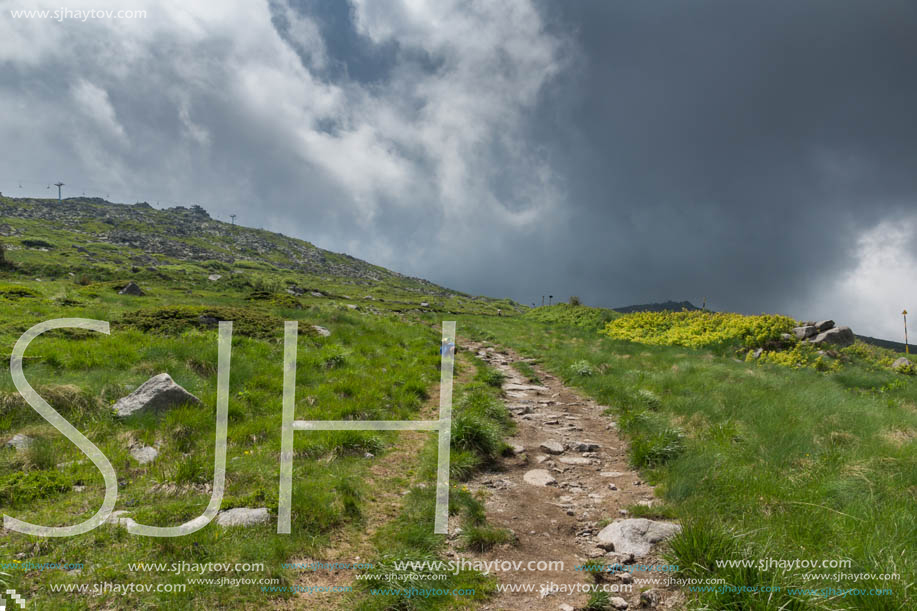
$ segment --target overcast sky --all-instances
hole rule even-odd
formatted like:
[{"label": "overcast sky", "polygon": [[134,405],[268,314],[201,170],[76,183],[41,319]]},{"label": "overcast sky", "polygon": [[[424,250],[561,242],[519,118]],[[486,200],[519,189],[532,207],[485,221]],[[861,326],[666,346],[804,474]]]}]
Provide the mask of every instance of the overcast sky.
[{"label": "overcast sky", "polygon": [[[541,295],[579,296],[589,305],[614,306],[675,299],[746,313],[781,312],[801,319],[830,317],[862,334],[901,339],[901,309],[917,307],[917,5],[911,0],[761,0],[549,1],[292,0],[148,1],[105,8],[146,10],[145,19],[17,19],[9,12],[29,6],[0,0],[0,191],[9,195],[49,196],[48,183],[63,180],[65,195],[105,196],[114,201],[205,206],[217,219],[236,213],[241,224],[282,232],[462,291],[540,303]],[[70,10],[95,8],[94,1],[65,3]]]}]

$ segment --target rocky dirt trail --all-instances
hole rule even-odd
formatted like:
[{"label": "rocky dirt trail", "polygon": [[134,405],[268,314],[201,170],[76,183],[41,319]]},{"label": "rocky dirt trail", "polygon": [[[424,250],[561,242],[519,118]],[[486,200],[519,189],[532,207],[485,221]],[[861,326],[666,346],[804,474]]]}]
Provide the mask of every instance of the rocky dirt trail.
[{"label": "rocky dirt trail", "polygon": [[[673,534],[678,527],[671,523],[629,518],[626,506],[654,503],[653,491],[628,464],[626,443],[620,438],[612,418],[602,414],[607,408],[567,387],[557,378],[533,365],[541,382],[532,384],[511,366],[513,362],[526,360],[510,350],[460,339],[460,348],[472,352],[505,375],[502,393],[518,429],[508,443],[514,447],[514,456],[505,458],[491,471],[477,476],[467,484],[470,489],[485,491],[488,523],[514,531],[517,544],[500,546],[482,554],[462,550],[459,525],[450,523],[450,557],[454,559],[521,561],[524,568],[529,561],[563,561],[563,570],[494,571],[500,583],[535,588],[527,593],[499,593],[480,608],[491,610],[567,610],[584,607],[589,599],[589,592],[543,594],[543,585],[555,584],[560,587],[595,583],[592,574],[574,569],[592,560],[626,565],[665,563],[658,558],[657,542]],[[598,582],[620,592],[608,591],[613,609],[681,609],[685,599],[678,590],[648,583],[647,579],[665,579],[665,574],[634,573],[604,573]]]}]

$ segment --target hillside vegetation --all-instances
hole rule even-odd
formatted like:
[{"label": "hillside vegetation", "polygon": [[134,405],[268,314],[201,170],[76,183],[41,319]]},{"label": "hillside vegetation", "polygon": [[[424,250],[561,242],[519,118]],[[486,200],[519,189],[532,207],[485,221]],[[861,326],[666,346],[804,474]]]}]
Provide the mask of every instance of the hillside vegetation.
[{"label": "hillside vegetation", "polygon": [[[296,418],[347,420],[423,419],[436,411],[441,321],[456,318],[460,336],[507,345],[529,358],[516,368],[536,383],[535,363],[609,407],[606,414],[626,439],[630,463],[657,489],[658,503],[628,509],[633,516],[678,519],[685,529],[665,550],[683,577],[721,577],[732,590],[686,592],[691,609],[917,609],[917,378],[913,364],[893,370],[893,352],[858,342],[848,348],[824,350],[783,337],[796,321],[775,314],[750,317],[701,311],[627,314],[568,304],[526,310],[508,300],[471,297],[284,237],[218,223],[196,210],[161,211],[89,201],[65,202],[63,218],[48,203],[4,199],[0,225],[9,265],[0,270],[0,358],[7,359],[18,337],[38,322],[67,316],[111,321],[111,335],[63,328],[35,339],[24,358],[25,374],[37,392],[103,451],[119,474],[118,508],[145,525],[175,526],[204,512],[213,478],[217,345],[216,320],[233,320],[226,492],[221,508],[266,507],[270,521],[238,530],[214,525],[178,538],[141,538],[109,524],[77,538],[37,538],[0,530],[3,561],[86,563],[82,571],[2,571],[2,585],[27,593],[34,608],[86,609],[84,600],[50,592],[51,584],[122,583],[186,583],[187,575],[131,569],[132,562],[263,563],[265,570],[209,571],[202,578],[274,579],[276,589],[198,585],[180,593],[101,594],[90,599],[92,608],[320,608],[323,603],[282,589],[311,581],[288,562],[331,557],[342,539],[376,565],[351,591],[334,597],[335,604],[354,609],[425,609],[485,605],[496,578],[471,571],[419,573],[415,587],[475,588],[475,596],[415,598],[403,590],[372,596],[371,589],[386,586],[396,560],[443,559],[446,536],[432,534],[436,443],[433,434],[398,454],[404,438],[397,433],[365,431],[298,431],[294,437],[293,534],[275,536],[283,381],[283,320],[299,321]],[[99,470],[22,400],[6,374],[0,386],[0,512],[42,525],[74,524],[94,514],[105,491]],[[483,498],[467,492],[461,483],[494,463],[513,428],[500,393],[502,375],[460,350],[451,445],[451,516],[464,529],[459,543],[477,551],[512,542],[511,534],[487,524]],[[162,413],[118,418],[111,406],[146,380],[164,371],[201,400],[204,407],[184,405]],[[757,565],[762,558],[850,561],[840,576]],[[881,596],[798,593],[795,588],[890,588]],[[157,448],[158,458],[142,465],[130,451],[140,446]],[[30,437],[32,444],[21,450],[5,445],[16,433]],[[137,282],[144,296],[119,293],[129,281]],[[723,566],[725,560],[748,560],[747,567]],[[760,593],[753,587],[780,586],[780,592]],[[128,217],[138,224],[125,235]]]},{"label": "hillside vegetation", "polygon": [[[630,315],[608,323],[608,328],[635,334],[629,341],[586,329],[534,326],[523,319],[467,318],[459,321],[478,338],[509,345],[609,407],[607,413],[629,440],[630,460],[656,488],[660,503],[652,507],[633,507],[633,515],[679,519],[686,529],[670,546],[669,559],[683,569],[681,577],[721,578],[735,590],[688,593],[692,609],[911,609],[916,608],[917,548],[917,379],[888,367],[889,351],[859,343],[838,353],[837,368],[789,367],[762,360],[750,362],[734,358],[734,349],[746,350],[746,340],[774,333],[788,323],[780,318],[737,320],[731,317],[705,328],[699,322],[711,320],[676,313],[662,316]],[[759,566],[766,559],[849,560],[850,566],[839,571],[809,571]],[[891,589],[891,594],[876,596],[831,594],[826,588]],[[749,568],[717,566],[723,560],[746,560]],[[780,586],[780,593],[754,592],[762,586]],[[790,588],[811,588],[823,594],[791,593]],[[697,349],[675,345],[683,339]],[[649,321],[666,321],[654,327]]]},{"label": "hillside vegetation", "polygon": [[[88,583],[185,584],[189,575],[131,569],[133,562],[264,564],[264,570],[209,571],[194,578],[276,580],[267,593],[260,586],[194,585],[179,593],[104,594],[91,598],[91,608],[221,608],[229,596],[232,609],[281,604],[301,596],[283,589],[302,582],[301,572],[285,565],[303,557],[322,558],[343,531],[355,542],[364,541],[380,572],[392,558],[439,558],[446,537],[432,533],[436,438],[434,434],[384,481],[371,479],[370,470],[398,447],[399,433],[364,431],[297,432],[294,437],[292,534],[276,536],[283,365],[283,321],[299,322],[296,419],[418,420],[439,379],[442,312],[512,312],[512,301],[473,298],[386,271],[373,278],[355,274],[319,276],[292,268],[275,268],[267,259],[200,260],[180,255],[151,255],[138,248],[105,242],[82,226],[3,216],[10,267],[0,271],[0,357],[6,361],[20,334],[41,321],[66,317],[110,321],[110,336],[72,328],[48,332],[33,341],[24,359],[24,374],[40,395],[107,455],[119,478],[117,510],[145,525],[174,526],[201,515],[209,501],[213,479],[218,320],[233,320],[226,491],[220,508],[268,508],[268,522],[245,528],[208,527],[181,538],[149,538],[128,534],[122,526],[105,525],[78,537],[36,538],[5,530],[0,533],[3,563],[86,563],[81,571],[2,570],[3,585],[27,594],[33,608],[87,608],[83,601],[52,593],[49,586]],[[76,524],[93,515],[103,499],[104,483],[96,466],[21,399],[8,373],[0,379],[0,513],[45,526]],[[501,453],[508,424],[499,394],[486,381],[493,372],[463,355],[458,362],[452,446],[452,480],[460,483]],[[150,378],[165,371],[204,404],[179,406],[167,411],[119,418],[111,406]],[[451,514],[468,531],[468,544],[501,534],[488,529],[479,500],[457,486],[452,494]],[[381,490],[406,490],[400,517],[374,534],[368,530]],[[352,608],[383,609],[402,604],[400,595],[369,596],[372,578],[336,598]],[[479,599],[492,589],[493,579],[464,570],[433,585],[474,588]],[[144,465],[131,452],[138,448],[156,448],[158,457]],[[21,450],[6,445],[13,435],[25,435],[32,443]],[[118,293],[132,280],[143,290],[143,297]],[[452,606],[454,598],[440,595],[424,602],[436,606]],[[151,264],[131,264],[137,257],[152,257]],[[137,231],[158,231],[153,224]]]},{"label": "hillside vegetation", "polygon": [[607,323],[621,316],[618,312],[609,309],[561,303],[555,305],[532,308],[524,313],[523,317],[529,320],[556,325],[573,326],[589,329],[600,329]]}]

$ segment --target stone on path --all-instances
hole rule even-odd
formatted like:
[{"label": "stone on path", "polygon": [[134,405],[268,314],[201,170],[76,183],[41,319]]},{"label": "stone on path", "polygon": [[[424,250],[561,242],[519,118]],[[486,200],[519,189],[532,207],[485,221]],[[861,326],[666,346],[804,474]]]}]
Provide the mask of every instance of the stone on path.
[{"label": "stone on path", "polygon": [[623,610],[627,609],[629,605],[625,599],[621,597],[612,597],[609,601],[610,606],[614,609]]},{"label": "stone on path", "polygon": [[550,440],[544,442],[540,444],[540,448],[549,454],[562,454],[565,450],[564,446],[559,442],[554,440]]},{"label": "stone on path", "polygon": [[628,553],[638,557],[646,556],[656,544],[669,538],[680,532],[681,527],[673,523],[654,521],[643,518],[635,518],[615,521],[604,528],[597,534],[598,546],[607,549],[620,553]]},{"label": "stone on path", "polygon": [[570,465],[589,465],[593,464],[593,460],[588,458],[582,457],[562,457],[558,459],[559,463]]},{"label": "stone on path", "polygon": [[555,479],[547,470],[541,469],[535,469],[525,473],[523,477],[524,481],[530,485],[543,487],[557,484]]},{"label": "stone on path", "polygon": [[509,391],[524,391],[539,392],[546,393],[551,391],[548,387],[538,385],[522,384],[516,384],[511,383],[503,385],[503,389]]},{"label": "stone on path", "polygon": [[159,411],[184,404],[200,405],[201,401],[179,385],[175,383],[166,372],[149,379],[129,395],[119,400],[113,407],[118,416],[125,417],[138,412]]}]

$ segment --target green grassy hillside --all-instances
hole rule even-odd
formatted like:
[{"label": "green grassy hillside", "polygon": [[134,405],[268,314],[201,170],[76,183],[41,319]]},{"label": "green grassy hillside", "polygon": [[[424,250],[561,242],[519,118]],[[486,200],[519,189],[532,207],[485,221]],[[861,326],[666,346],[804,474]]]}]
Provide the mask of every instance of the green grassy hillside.
[{"label": "green grassy hillside", "polygon": [[[914,583],[917,578],[917,378],[893,371],[887,363],[891,352],[859,343],[837,354],[837,367],[816,368],[802,363],[738,360],[722,343],[714,333],[710,349],[664,346],[614,339],[586,329],[533,326],[524,319],[466,318],[458,321],[476,337],[512,346],[609,407],[607,414],[630,441],[630,460],[658,490],[660,505],[632,508],[636,516],[678,518],[686,528],[673,542],[669,556],[687,578],[719,577],[739,591],[688,593],[692,609],[910,609],[917,607]],[[783,560],[850,561],[841,571],[762,569],[758,563],[769,558]],[[887,595],[838,595],[829,589],[891,589]],[[780,594],[740,591],[768,585],[781,587]],[[750,561],[750,568],[716,566],[726,560]],[[635,314],[634,323],[611,326],[635,329],[647,315]],[[688,325],[672,336],[698,338]],[[791,593],[790,589],[817,589],[821,594]]]},{"label": "green grassy hillside", "polygon": [[[226,491],[221,508],[267,507],[271,521],[251,528],[223,528],[212,524],[195,534],[174,538],[147,538],[128,534],[124,528],[103,526],[82,537],[38,538],[0,531],[0,558],[4,564],[85,563],[81,571],[0,570],[0,581],[26,596],[33,608],[251,608],[283,603],[297,594],[280,591],[300,582],[301,572],[282,566],[302,557],[323,557],[344,531],[355,540],[365,538],[381,483],[370,478],[370,469],[398,446],[396,432],[297,432],[295,443],[292,535],[276,536],[276,523],[283,368],[283,320],[300,321],[296,414],[297,419],[417,419],[439,380],[439,329],[422,318],[425,312],[441,321],[445,312],[512,313],[515,304],[507,300],[477,299],[343,257],[349,268],[307,269],[274,266],[272,252],[226,260],[155,254],[151,264],[131,262],[150,255],[141,249],[104,242],[90,220],[78,226],[16,216],[1,216],[8,265],[0,270],[0,357],[7,360],[19,335],[40,321],[68,317],[110,321],[110,336],[79,330],[50,331],[34,341],[25,356],[24,373],[39,394],[103,451],[119,474],[118,506],[143,525],[178,525],[201,514],[208,503],[213,476],[217,349],[216,320],[233,320]],[[0,444],[19,433],[33,439],[26,451],[0,446],[0,512],[43,526],[76,524],[96,513],[105,491],[101,474],[76,447],[44,421],[16,392],[8,369],[0,378]],[[432,535],[435,438],[430,434],[424,452],[405,458],[404,470],[384,485],[413,491],[404,501],[405,520],[423,519],[412,526],[383,530],[376,535],[378,554],[436,557],[445,537]],[[471,475],[502,449],[502,405],[489,386],[469,381],[456,386],[456,416],[465,426],[453,432],[453,471],[455,482]],[[131,569],[137,563],[263,563],[263,570],[215,571],[193,577],[269,580],[276,589],[265,594],[257,584],[240,587],[197,585],[179,593],[107,593],[88,598],[51,592],[50,587],[91,583],[184,584],[189,575]],[[111,405],[151,377],[165,371],[204,403],[120,420]],[[458,488],[453,494],[453,517],[473,532],[489,533],[477,500]],[[483,597],[491,582],[475,573],[461,573],[438,585],[471,586]],[[344,598],[363,608],[383,608],[394,601],[356,590]],[[129,453],[137,445],[156,447],[160,456],[142,466]],[[118,294],[130,280],[140,285],[144,297]],[[458,374],[486,366],[463,359],[458,364]],[[159,250],[179,252],[168,235]],[[153,234],[164,229],[156,223],[136,228]],[[452,598],[439,596],[433,603],[449,607]],[[315,324],[331,332],[327,338],[312,329]],[[295,241],[275,235],[278,245]],[[146,212],[168,219],[175,213]]]},{"label": "green grassy hillside", "polygon": [[[235,320],[230,387],[227,488],[222,507],[267,507],[272,520],[245,530],[210,526],[192,535],[172,539],[136,537],[113,525],[84,536],[54,539],[0,531],[0,558],[5,563],[86,563],[81,571],[0,569],[0,582],[27,595],[34,608],[211,608],[300,607],[308,602],[283,588],[303,584],[302,572],[283,565],[304,558],[332,558],[343,540],[378,565],[355,590],[335,599],[354,609],[473,607],[493,592],[494,578],[467,571],[440,581],[434,573],[418,576],[417,587],[475,587],[475,598],[370,596],[397,559],[440,558],[445,537],[431,534],[435,454],[432,435],[405,449],[397,434],[381,432],[298,432],[295,437],[293,534],[276,536],[284,320],[300,321],[296,414],[299,419],[419,419],[435,405],[440,343],[438,326],[445,317],[458,320],[459,334],[510,346],[600,401],[629,443],[630,461],[657,490],[661,503],[630,508],[633,515],[680,519],[685,529],[666,551],[685,577],[720,577],[733,591],[686,592],[691,609],[908,609],[917,607],[917,377],[892,369],[892,352],[860,344],[819,355],[811,346],[774,344],[794,322],[784,317],[741,317],[706,313],[630,314],[564,304],[527,311],[508,300],[473,298],[274,234],[216,224],[197,211],[138,209],[134,233],[114,239],[105,216],[136,213],[99,202],[65,202],[74,218],[59,218],[47,202],[4,200],[0,225],[7,263],[0,270],[0,357],[8,358],[16,339],[33,324],[54,318],[77,317],[111,321],[111,336],[71,330],[49,332],[34,341],[25,358],[25,374],[40,394],[108,455],[119,476],[118,508],[145,525],[176,525],[201,514],[209,499],[213,460],[218,318]],[[0,376],[0,443],[20,433],[34,439],[28,450],[0,447],[0,512],[47,526],[77,523],[96,513],[104,488],[101,476],[79,451],[23,402],[7,374]],[[453,517],[463,525],[467,545],[482,549],[510,538],[485,522],[482,501],[462,490],[460,483],[502,454],[511,425],[499,394],[500,376],[469,355],[460,353],[452,443]],[[275,590],[198,584],[181,593],[104,593],[87,599],[51,592],[51,585],[92,583],[185,584],[189,575],[132,569],[134,562],[263,563],[263,570],[208,571],[201,578],[270,579]],[[163,371],[204,402],[155,415],[118,419],[112,403]],[[850,562],[840,578],[756,565],[764,558]],[[789,588],[889,588],[882,596],[799,593]],[[129,453],[137,443],[159,448],[158,459],[142,466]],[[118,294],[129,281],[137,282],[145,296]],[[778,594],[748,591],[766,584],[782,587]],[[520,363],[520,373],[537,382],[532,365]],[[722,566],[728,560],[748,560],[749,568]],[[197,223],[195,232],[181,233],[182,222]],[[379,510],[379,504],[397,504],[397,511]]]}]

